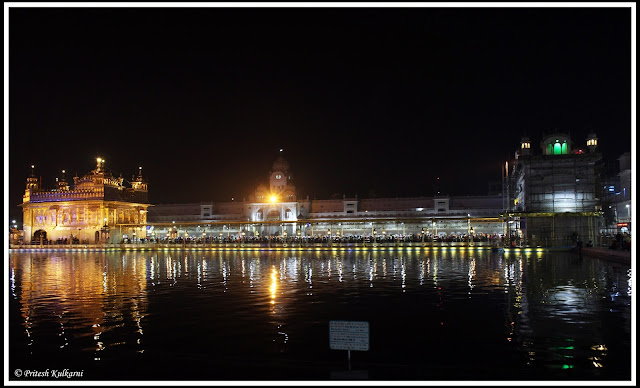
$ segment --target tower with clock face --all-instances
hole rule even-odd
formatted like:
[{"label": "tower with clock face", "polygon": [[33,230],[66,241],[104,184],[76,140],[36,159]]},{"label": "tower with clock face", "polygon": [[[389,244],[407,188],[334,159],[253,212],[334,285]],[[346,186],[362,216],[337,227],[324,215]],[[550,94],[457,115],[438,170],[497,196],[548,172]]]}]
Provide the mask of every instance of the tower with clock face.
[{"label": "tower with clock face", "polygon": [[[257,187],[251,200],[245,204],[245,208],[248,221],[262,222],[285,221],[297,221],[300,213],[295,192],[295,187],[292,183],[292,177],[289,170],[289,163],[283,158],[281,149],[280,154],[273,164],[269,174],[269,186],[262,184]],[[297,228],[296,224],[284,224],[280,225],[271,223],[265,223],[257,227],[255,233],[262,235],[286,235],[293,236],[296,232]]]},{"label": "tower with clock face", "polygon": [[279,155],[272,165],[269,182],[270,184],[270,193],[278,195],[285,194],[291,198],[285,198],[288,199],[294,199],[290,197],[293,193],[294,189],[291,183],[291,176],[289,172],[289,165],[282,155]]},{"label": "tower with clock face", "polygon": [[271,173],[270,180],[270,188],[272,193],[279,193],[283,191],[287,186],[288,178],[285,172],[279,171],[275,171]]}]

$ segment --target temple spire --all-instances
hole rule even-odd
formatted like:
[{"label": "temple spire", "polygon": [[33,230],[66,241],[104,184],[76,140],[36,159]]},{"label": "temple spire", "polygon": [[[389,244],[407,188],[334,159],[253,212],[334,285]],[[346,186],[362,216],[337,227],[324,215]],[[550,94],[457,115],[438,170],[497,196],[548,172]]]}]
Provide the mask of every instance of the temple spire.
[{"label": "temple spire", "polygon": [[147,191],[148,189],[147,183],[145,181],[142,174],[142,168],[140,165],[138,175],[131,183],[133,189],[141,191]]},{"label": "temple spire", "polygon": [[103,172],[104,168],[105,159],[101,158],[102,157],[97,157],[96,160],[97,163],[96,172]]},{"label": "temple spire", "polygon": [[31,164],[31,174],[27,177],[26,182],[25,192],[23,196],[23,203],[30,201],[30,197],[32,192],[39,191],[40,187],[38,179],[35,175],[35,166]]},{"label": "temple spire", "polygon": [[58,190],[63,191],[69,191],[69,186],[66,180],[66,170],[61,170],[62,174],[60,180],[57,179]]}]

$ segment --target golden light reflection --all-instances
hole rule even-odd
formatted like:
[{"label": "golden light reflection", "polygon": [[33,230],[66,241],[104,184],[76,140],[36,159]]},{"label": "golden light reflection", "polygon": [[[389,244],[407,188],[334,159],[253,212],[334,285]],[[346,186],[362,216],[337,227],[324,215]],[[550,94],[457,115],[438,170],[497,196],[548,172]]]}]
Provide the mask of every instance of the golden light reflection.
[{"label": "golden light reflection", "polygon": [[271,295],[271,304],[275,304],[275,303],[277,288],[278,271],[275,266],[273,268],[272,266],[271,277],[270,293]]},{"label": "golden light reflection", "polygon": [[475,286],[473,282],[476,275],[476,260],[474,257],[471,262],[469,266],[468,275],[468,280],[469,292],[471,292]]},{"label": "golden light reflection", "polygon": [[400,261],[400,265],[401,265],[400,269],[401,275],[401,284],[402,292],[405,292],[406,284],[406,267],[405,260],[403,257]]},{"label": "golden light reflection", "polygon": [[[91,332],[96,351],[101,351],[114,343],[101,338],[104,331],[125,326],[125,315],[130,315],[136,324],[137,344],[141,346],[142,332],[141,320],[147,313],[147,275],[143,257],[140,265],[134,265],[135,259],[111,257],[102,254],[90,255],[85,254],[54,256],[43,259],[35,255],[26,254],[12,260],[12,270],[20,273],[22,288],[19,297],[25,330],[30,341],[29,346],[34,342],[30,332],[31,326],[55,317],[60,326],[56,335],[62,339],[64,344],[59,348],[69,346],[68,335],[74,335],[70,328],[81,330],[87,329]],[[53,311],[43,307],[42,299],[55,299]],[[82,265],[76,265],[77,259],[82,259]]]}]

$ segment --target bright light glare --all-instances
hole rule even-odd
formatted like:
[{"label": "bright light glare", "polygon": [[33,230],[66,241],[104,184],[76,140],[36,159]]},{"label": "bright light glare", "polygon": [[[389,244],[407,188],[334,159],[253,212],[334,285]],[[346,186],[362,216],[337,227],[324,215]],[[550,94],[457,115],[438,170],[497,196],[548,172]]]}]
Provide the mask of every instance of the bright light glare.
[{"label": "bright light glare", "polygon": [[277,202],[277,197],[275,195],[271,195],[273,196],[270,196],[270,202],[274,203]]}]

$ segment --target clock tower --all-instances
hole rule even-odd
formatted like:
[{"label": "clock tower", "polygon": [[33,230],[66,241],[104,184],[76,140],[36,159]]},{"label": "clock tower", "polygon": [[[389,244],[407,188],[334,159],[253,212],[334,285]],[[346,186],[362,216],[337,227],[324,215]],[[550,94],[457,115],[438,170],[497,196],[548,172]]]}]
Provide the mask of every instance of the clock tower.
[{"label": "clock tower", "polygon": [[280,153],[274,162],[269,173],[269,185],[260,184],[256,189],[254,195],[250,197],[250,202],[245,204],[245,213],[248,221],[260,222],[267,221],[270,223],[260,225],[255,231],[256,234],[273,236],[276,235],[284,235],[294,236],[297,230],[297,224],[273,224],[274,221],[297,221],[300,213],[295,192],[295,187],[292,183],[292,178],[289,168],[289,164],[282,155],[283,150],[280,148]]},{"label": "clock tower", "polygon": [[269,180],[270,186],[270,190],[272,194],[279,194],[285,192],[293,191],[293,188],[290,182],[292,178],[289,172],[289,164],[282,155],[282,148],[280,154],[273,164],[272,167]]}]

